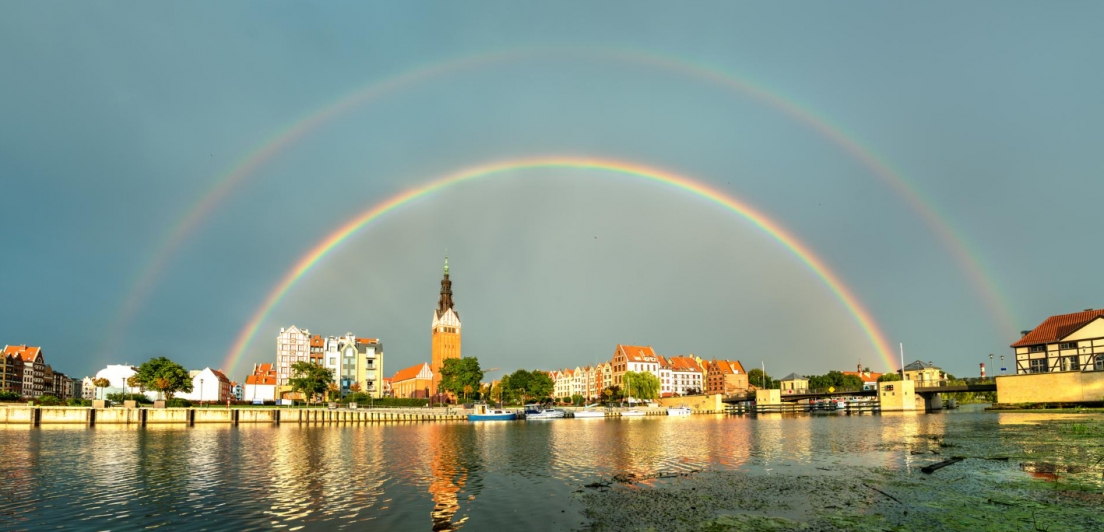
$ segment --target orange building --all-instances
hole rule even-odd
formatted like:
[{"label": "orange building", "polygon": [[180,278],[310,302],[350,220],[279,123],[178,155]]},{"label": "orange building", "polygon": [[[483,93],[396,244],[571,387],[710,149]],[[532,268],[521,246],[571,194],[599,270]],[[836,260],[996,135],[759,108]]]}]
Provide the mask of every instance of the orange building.
[{"label": "orange building", "polygon": [[458,314],[454,309],[449,271],[448,261],[446,257],[439,301],[432,323],[431,363],[432,379],[431,393],[436,393],[440,380],[440,372],[445,360],[452,358],[461,358],[461,322]]},{"label": "orange building", "polygon": [[746,392],[749,386],[748,377],[742,365],[739,361],[713,360],[704,364],[706,371],[706,394],[722,394],[727,395]]},{"label": "orange building", "polygon": [[431,387],[435,381],[435,375],[429,364],[423,363],[401,370],[395,374],[391,381],[392,396],[398,398],[427,398]]}]

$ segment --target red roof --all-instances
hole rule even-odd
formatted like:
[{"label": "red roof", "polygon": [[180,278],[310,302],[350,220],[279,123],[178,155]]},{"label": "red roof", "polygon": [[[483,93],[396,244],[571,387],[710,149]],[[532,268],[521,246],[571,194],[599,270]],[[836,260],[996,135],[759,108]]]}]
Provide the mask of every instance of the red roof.
[{"label": "red roof", "polygon": [[1011,347],[1019,347],[1057,342],[1095,319],[1104,315],[1104,309],[1097,309],[1062,315],[1051,316],[1033,330],[1011,345]]},{"label": "red roof", "polygon": [[41,354],[41,348],[32,346],[22,345],[10,345],[5,347],[3,354],[4,356],[12,355],[21,357],[26,362],[32,362]]},{"label": "red roof", "polygon": [[247,385],[276,385],[277,381],[275,376],[263,375],[247,375],[245,383]]},{"label": "red roof", "polygon": [[230,382],[228,378],[219,370],[211,370],[214,375],[218,378],[220,382]]},{"label": "red roof", "polygon": [[746,374],[742,365],[739,361],[714,360],[711,363],[710,371],[712,371],[724,374]]},{"label": "red roof", "polygon": [[320,335],[313,335],[310,340],[310,347],[324,347],[325,343],[325,339]]},{"label": "red roof", "polygon": [[[617,349],[620,352],[625,355],[628,362],[647,362],[658,361],[658,358],[652,347],[648,346],[635,346],[618,344]],[[646,357],[650,357],[654,360],[646,360]]]},{"label": "red roof", "polygon": [[677,356],[668,358],[668,364],[673,371],[685,372],[689,372],[691,371],[700,373],[702,371],[695,359],[689,357]]},{"label": "red roof", "polygon": [[859,378],[865,383],[872,382],[876,382],[883,373],[865,372],[860,373],[856,371],[843,371],[842,374],[845,375],[851,375],[855,376]]},{"label": "red roof", "polygon": [[423,368],[429,368],[429,363],[423,363],[400,370],[396,373],[392,379],[392,382],[398,382],[416,378]]},{"label": "red roof", "polygon": [[377,344],[379,343],[379,339],[377,338],[356,338],[356,342],[360,344]]}]

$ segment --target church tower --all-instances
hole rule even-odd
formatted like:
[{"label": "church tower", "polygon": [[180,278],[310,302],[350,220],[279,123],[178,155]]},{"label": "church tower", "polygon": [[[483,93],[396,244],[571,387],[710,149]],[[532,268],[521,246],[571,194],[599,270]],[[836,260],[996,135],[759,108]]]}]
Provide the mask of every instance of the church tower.
[{"label": "church tower", "polygon": [[437,394],[437,387],[440,381],[440,371],[446,359],[455,358],[461,358],[461,322],[457,313],[454,309],[447,256],[446,256],[438,306],[434,313],[432,324],[432,352],[431,367],[433,374],[432,388],[431,393]]}]

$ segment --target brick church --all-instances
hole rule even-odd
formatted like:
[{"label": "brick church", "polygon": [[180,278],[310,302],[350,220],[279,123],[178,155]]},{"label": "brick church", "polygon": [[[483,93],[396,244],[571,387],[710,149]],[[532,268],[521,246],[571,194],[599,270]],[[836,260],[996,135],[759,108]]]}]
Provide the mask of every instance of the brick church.
[{"label": "brick church", "polygon": [[431,360],[432,380],[432,389],[435,394],[441,378],[440,372],[445,360],[452,358],[461,358],[461,321],[454,308],[448,262],[446,257],[439,301],[434,313],[432,324],[432,356]]}]

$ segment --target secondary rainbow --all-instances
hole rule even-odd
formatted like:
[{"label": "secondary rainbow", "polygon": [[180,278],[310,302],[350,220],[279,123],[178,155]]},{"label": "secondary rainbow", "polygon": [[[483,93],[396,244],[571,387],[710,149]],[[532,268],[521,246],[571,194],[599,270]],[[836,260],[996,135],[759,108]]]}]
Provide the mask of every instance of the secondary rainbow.
[{"label": "secondary rainbow", "polygon": [[366,210],[349,220],[323,239],[295,263],[272,289],[238,335],[228,352],[222,366],[233,373],[257,332],[268,316],[292,287],[331,251],[370,223],[412,201],[454,185],[481,178],[510,175],[520,170],[546,168],[598,170],[664,184],[708,200],[741,216],[776,240],[818,276],[852,316],[887,369],[895,367],[892,349],[872,316],[848,286],[810,249],[778,223],[740,200],[678,174],[618,160],[568,157],[540,157],[498,162],[467,169],[441,177],[423,186],[403,192]]},{"label": "secondary rainbow", "polygon": [[569,48],[565,49],[534,49],[499,52],[445,61],[406,71],[371,83],[330,102],[281,129],[214,180],[209,190],[175,223],[140,267],[135,281],[128,290],[113,322],[106,329],[106,337],[101,347],[101,354],[115,351],[127,327],[166,270],[171,258],[225,199],[268,163],[313,131],[361,106],[419,83],[430,81],[445,76],[508,63],[543,58],[560,58],[613,61],[678,73],[734,91],[768,105],[808,127],[842,149],[898,194],[938,237],[966,274],[1002,333],[1009,334],[1016,331],[1015,320],[992,275],[987,274],[982,261],[959,231],[955,230],[942,214],[882,158],[838,125],[801,104],[761,84],[716,68],[673,57],[638,51]]}]

